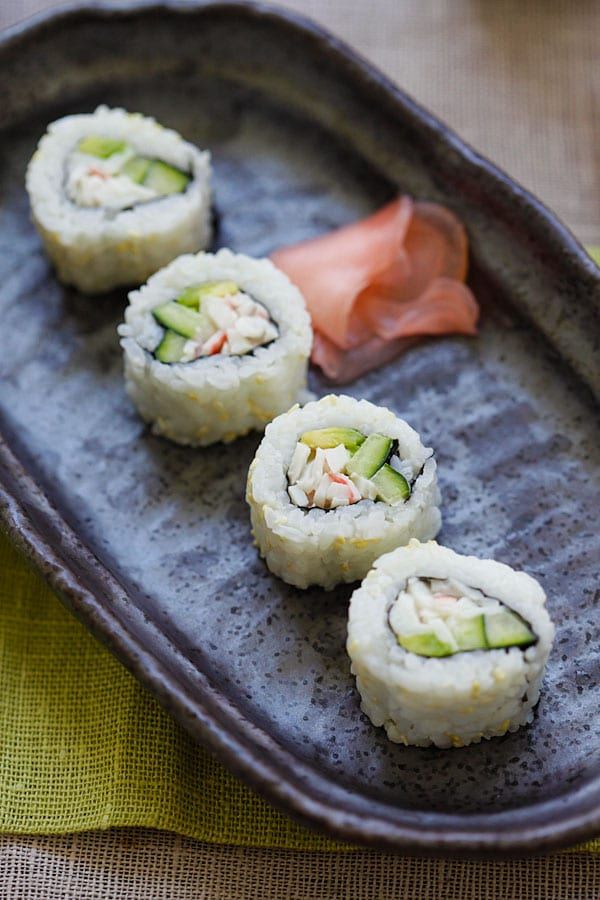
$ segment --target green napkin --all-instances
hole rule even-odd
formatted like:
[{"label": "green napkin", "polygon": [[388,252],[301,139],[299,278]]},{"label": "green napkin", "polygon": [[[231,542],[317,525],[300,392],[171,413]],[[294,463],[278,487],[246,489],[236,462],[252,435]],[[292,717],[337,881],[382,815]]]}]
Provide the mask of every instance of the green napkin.
[{"label": "green napkin", "polygon": [[335,843],[291,821],[243,785],[185,733],[121,665],[71,616],[41,579],[25,565],[4,534],[0,533],[0,833],[60,833],[119,826],[145,826],[173,831],[208,842],[314,850],[341,849],[349,845]]},{"label": "green napkin", "polygon": [[600,246],[593,246],[587,248],[587,252],[596,263],[600,266]]}]

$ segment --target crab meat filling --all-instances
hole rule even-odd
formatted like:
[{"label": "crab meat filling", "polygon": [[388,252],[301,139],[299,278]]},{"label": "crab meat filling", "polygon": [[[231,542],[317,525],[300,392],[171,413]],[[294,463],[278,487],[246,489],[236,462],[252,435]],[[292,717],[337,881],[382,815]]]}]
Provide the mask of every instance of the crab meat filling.
[{"label": "crab meat filling", "polygon": [[66,162],[66,191],[69,199],[79,207],[101,208],[118,211],[171,194],[183,192],[191,179],[187,173],[163,161],[138,155],[133,147],[126,142],[91,135],[82,139],[69,155]]},{"label": "crab meat filling", "polygon": [[378,490],[370,480],[355,474],[347,475],[345,469],[351,458],[351,454],[342,443],[332,449],[311,448],[304,443],[298,441],[288,471],[288,493],[291,500],[297,507],[331,509],[356,503],[364,499],[376,500]]},{"label": "crab meat filling", "polygon": [[155,320],[163,329],[159,342],[154,351],[155,358],[162,363],[189,363],[201,358],[219,355],[242,356],[275,340],[279,333],[265,306],[248,295],[234,281],[208,281],[186,287],[176,299],[155,307],[152,311]]},{"label": "crab meat filling", "polygon": [[278,338],[278,331],[274,323],[270,320],[269,313],[263,305],[242,291],[236,293],[225,296],[206,296],[202,302],[202,311],[205,321],[195,336],[184,345],[181,361],[188,362],[198,358],[217,354],[242,356]]},{"label": "crab meat filling", "polygon": [[524,648],[535,642],[535,636],[524,619],[503,603],[455,579],[442,580],[433,578],[411,577],[389,610],[388,622],[400,645],[405,649],[424,657],[446,656],[465,651],[509,648],[513,646]]}]

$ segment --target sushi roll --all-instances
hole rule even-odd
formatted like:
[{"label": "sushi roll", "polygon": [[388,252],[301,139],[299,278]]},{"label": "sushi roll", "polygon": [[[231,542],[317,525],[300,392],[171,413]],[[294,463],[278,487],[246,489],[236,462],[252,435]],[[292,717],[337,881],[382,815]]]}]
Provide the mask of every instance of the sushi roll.
[{"label": "sushi roll", "polygon": [[152,118],[100,105],[93,114],[70,115],[51,123],[28,166],[26,182],[34,223],[61,280],[86,292],[102,292],[117,286],[141,284],[155,271],[180,254],[204,249],[211,240],[210,155],[187,142],[174,131],[163,127]]},{"label": "sushi roll", "polygon": [[425,448],[415,430],[389,410],[348,396],[331,395],[284,413],[268,426],[249,471],[247,490],[254,536],[270,570],[290,584],[303,588],[316,584],[329,589],[342,582],[350,582],[363,578],[377,557],[415,537],[426,540],[436,535],[441,523],[435,461],[432,450]]},{"label": "sushi roll", "polygon": [[229,442],[253,429],[264,430],[265,424],[292,405],[305,388],[308,360],[312,342],[312,329],[301,293],[268,259],[258,260],[223,249],[216,254],[183,255],[155,274],[138,290],[130,293],[124,323],[119,328],[124,355],[126,388],[144,421],[151,423],[154,432],[184,445],[203,446],[220,441]]},{"label": "sushi roll", "polygon": [[384,727],[391,741],[416,746],[460,747],[512,731],[531,721],[555,631],[545,607],[545,593],[533,578],[496,561],[463,556],[433,542],[412,542],[380,558],[350,600],[347,648],[362,701],[361,708],[375,725]]}]

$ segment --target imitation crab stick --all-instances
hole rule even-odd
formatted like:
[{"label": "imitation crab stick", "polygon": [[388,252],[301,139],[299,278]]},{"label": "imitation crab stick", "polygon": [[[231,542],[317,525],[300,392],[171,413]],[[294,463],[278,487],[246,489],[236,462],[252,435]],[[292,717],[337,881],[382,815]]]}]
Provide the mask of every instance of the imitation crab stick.
[{"label": "imitation crab stick", "polygon": [[388,204],[370,217],[327,234],[274,252],[272,259],[302,291],[312,318],[315,336],[312,360],[333,380],[340,382],[350,380],[393,359],[420,337],[453,333],[474,335],[479,312],[476,300],[464,282],[467,273],[468,243],[465,229],[453,213],[438,204],[415,202],[405,195]]}]

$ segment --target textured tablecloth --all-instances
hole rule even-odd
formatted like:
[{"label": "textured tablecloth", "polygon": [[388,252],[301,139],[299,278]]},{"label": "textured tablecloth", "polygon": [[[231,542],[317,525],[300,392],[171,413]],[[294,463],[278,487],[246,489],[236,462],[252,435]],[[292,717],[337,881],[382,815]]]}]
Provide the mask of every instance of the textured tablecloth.
[{"label": "textured tablecloth", "polygon": [[[600,32],[600,3],[590,0],[400,0],[288,0],[283,5],[314,16],[377,63],[415,97],[454,127],[465,139],[492,158],[551,206],[583,242],[600,244],[600,169],[598,165],[600,78],[598,39]],[[41,838],[6,837],[0,838],[0,900],[132,898],[284,898],[451,898],[592,900],[600,896],[600,858],[589,854],[563,854],[526,862],[466,863],[396,858],[370,851],[333,854],[230,848],[198,843],[166,833],[128,830]],[[46,0],[0,0],[0,28],[53,3]]]}]

